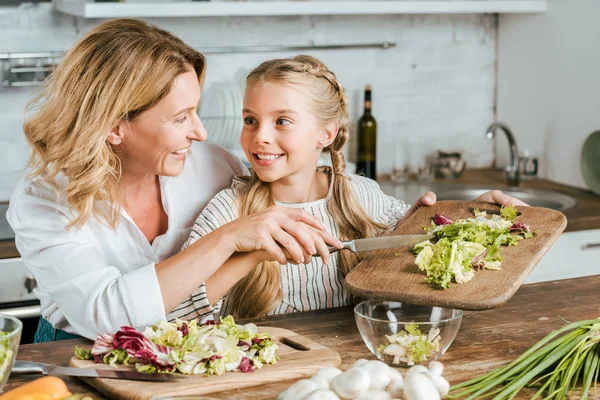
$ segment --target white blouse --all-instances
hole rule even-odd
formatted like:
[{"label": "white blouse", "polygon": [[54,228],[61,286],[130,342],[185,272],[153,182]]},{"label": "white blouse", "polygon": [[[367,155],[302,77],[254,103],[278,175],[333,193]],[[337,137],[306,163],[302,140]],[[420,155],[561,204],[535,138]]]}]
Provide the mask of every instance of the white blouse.
[{"label": "white blouse", "polygon": [[7,218],[15,233],[16,244],[24,262],[37,281],[38,286],[35,292],[41,303],[42,316],[56,328],[92,339],[99,334],[116,332],[123,324],[141,328],[166,318],[162,297],[155,270],[155,264],[178,253],[188,237],[197,215],[219,191],[229,187],[234,175],[247,174],[247,170],[238,158],[216,144],[195,142],[192,146],[182,173],[176,177],[159,177],[163,206],[168,218],[168,231],[150,243],[123,209],[120,222],[115,231],[93,217],[80,228],[65,229],[71,213],[63,192],[67,179],[62,174],[56,179],[63,196],[57,196],[55,190],[43,181],[22,179],[11,198]]}]

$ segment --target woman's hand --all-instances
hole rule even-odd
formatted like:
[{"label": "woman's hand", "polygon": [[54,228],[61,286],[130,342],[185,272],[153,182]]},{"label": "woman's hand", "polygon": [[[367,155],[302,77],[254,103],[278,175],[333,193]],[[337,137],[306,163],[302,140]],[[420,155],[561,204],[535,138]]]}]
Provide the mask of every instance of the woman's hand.
[{"label": "woman's hand", "polygon": [[516,198],[510,196],[506,194],[499,190],[492,190],[482,194],[475,200],[478,201],[490,203],[494,203],[505,206],[513,205],[514,206],[529,206],[526,203]]},{"label": "woman's hand", "polygon": [[319,254],[325,263],[329,262],[329,253],[327,247],[329,245],[339,248],[343,247],[342,242],[325,231],[325,227],[319,219],[303,210],[283,207],[275,205],[270,207],[266,210],[252,215],[240,218],[219,228],[232,244],[234,252],[246,252],[258,250],[263,250],[267,252],[270,258],[282,264],[292,261],[298,263],[306,263],[312,255]]}]

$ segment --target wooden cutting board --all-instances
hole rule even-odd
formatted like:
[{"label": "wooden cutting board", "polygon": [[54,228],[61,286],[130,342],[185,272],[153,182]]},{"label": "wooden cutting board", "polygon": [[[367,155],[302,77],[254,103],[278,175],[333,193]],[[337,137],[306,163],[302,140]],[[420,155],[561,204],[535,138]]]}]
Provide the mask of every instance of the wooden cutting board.
[{"label": "wooden cutting board", "polygon": [[[181,377],[175,381],[157,382],[93,378],[81,378],[86,382],[110,398],[129,400],[148,400],[165,396],[203,395],[224,391],[307,377],[311,376],[319,369],[325,367],[337,367],[342,363],[339,353],[334,350],[293,332],[285,329],[270,327],[259,327],[259,332],[269,332],[277,343],[279,347],[279,359],[275,365],[266,365],[261,369],[252,373],[228,372],[218,376],[192,375],[176,374]],[[72,367],[111,369],[108,365],[95,363],[74,357],[69,361]],[[118,369],[134,369],[130,365]]]},{"label": "wooden cutting board", "polygon": [[[372,298],[396,301],[419,305],[436,306],[466,310],[484,310],[500,306],[510,299],[533,269],[566,227],[567,219],[561,212],[550,209],[535,207],[516,207],[521,214],[516,218],[516,222],[524,222],[539,233],[532,238],[520,240],[517,246],[502,246],[500,253],[504,258],[500,271],[484,270],[476,272],[472,280],[462,284],[452,283],[448,290],[436,289],[424,281],[426,275],[415,265],[415,255],[411,252],[412,246],[393,249],[384,249],[366,253],[363,261],[346,276],[345,281],[348,290],[355,295],[364,298]],[[493,204],[469,201],[439,201],[433,206],[420,208],[397,227],[393,234],[409,234],[424,233],[422,226],[430,226],[432,218],[436,212],[454,220],[472,217],[472,209],[499,211],[500,206]],[[568,268],[577,266],[564,266]]]}]

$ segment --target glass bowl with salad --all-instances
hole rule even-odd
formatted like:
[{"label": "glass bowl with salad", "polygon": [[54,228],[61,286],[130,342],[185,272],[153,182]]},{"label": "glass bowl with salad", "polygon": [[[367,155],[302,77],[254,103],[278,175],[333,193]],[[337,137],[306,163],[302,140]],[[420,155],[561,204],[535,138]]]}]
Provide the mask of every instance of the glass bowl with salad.
[{"label": "glass bowl with salad", "polygon": [[406,367],[419,364],[426,365],[431,361],[436,360],[444,354],[453,342],[462,321],[463,311],[456,309],[411,305],[398,302],[378,300],[366,300],[355,306],[354,311],[356,323],[360,334],[365,344],[374,355],[381,360],[393,366]]},{"label": "glass bowl with salad", "polygon": [[21,336],[22,328],[22,322],[18,319],[11,316],[0,314],[0,393],[3,393],[3,388],[9,376],[17,354]]}]

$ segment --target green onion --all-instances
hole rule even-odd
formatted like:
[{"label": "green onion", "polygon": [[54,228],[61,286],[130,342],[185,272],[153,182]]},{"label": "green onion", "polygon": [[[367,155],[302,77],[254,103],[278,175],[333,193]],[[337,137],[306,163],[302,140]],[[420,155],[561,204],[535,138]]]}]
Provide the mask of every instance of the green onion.
[{"label": "green onion", "polygon": [[581,383],[582,400],[588,399],[590,387],[594,386],[594,393],[600,371],[600,318],[571,323],[550,333],[515,360],[504,366],[480,376],[452,386],[448,398],[458,399],[466,396],[466,400],[489,398],[496,400],[513,399],[525,386],[538,389],[531,399],[542,398],[556,400],[562,400]]}]

